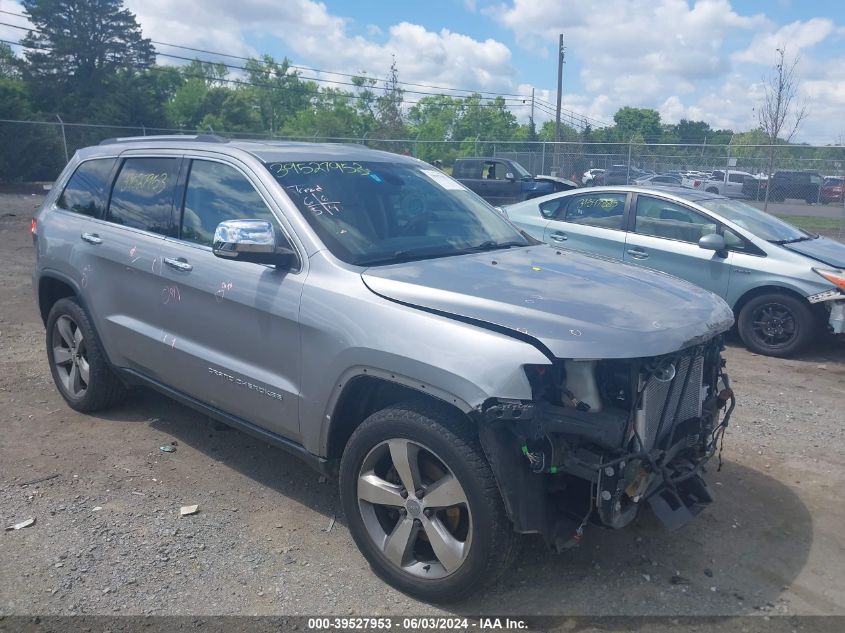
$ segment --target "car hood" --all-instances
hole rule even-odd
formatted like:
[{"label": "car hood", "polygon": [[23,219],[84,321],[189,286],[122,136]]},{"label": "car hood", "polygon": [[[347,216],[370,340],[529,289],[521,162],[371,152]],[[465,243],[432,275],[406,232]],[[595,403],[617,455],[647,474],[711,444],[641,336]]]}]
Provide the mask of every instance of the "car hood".
[{"label": "car hood", "polygon": [[728,305],[716,295],[673,277],[619,262],[540,245],[369,268],[362,273],[363,281],[374,293],[398,302],[507,332],[520,338],[530,338],[557,358],[628,358],[652,356],[668,353],[711,338],[733,325],[733,315]]},{"label": "car hood", "polygon": [[569,188],[577,188],[579,185],[575,182],[571,180],[563,178],[545,175],[534,175],[534,181],[539,182],[545,182],[550,184],[557,183],[561,184]]},{"label": "car hood", "polygon": [[782,245],[787,249],[801,254],[833,267],[845,269],[845,244],[822,236],[812,240],[792,243]]}]

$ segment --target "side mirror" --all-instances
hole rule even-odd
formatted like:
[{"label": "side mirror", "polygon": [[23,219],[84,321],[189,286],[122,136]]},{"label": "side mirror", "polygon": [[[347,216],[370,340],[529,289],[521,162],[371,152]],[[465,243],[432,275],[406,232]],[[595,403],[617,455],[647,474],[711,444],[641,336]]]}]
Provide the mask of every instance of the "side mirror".
[{"label": "side mirror", "polygon": [[515,181],[515,176],[513,172],[507,172],[505,175],[505,179],[513,181],[514,179]]},{"label": "side mirror", "polygon": [[722,257],[726,256],[726,249],[727,249],[724,237],[716,233],[711,233],[700,238],[698,243],[700,248],[707,250],[712,250]]},{"label": "side mirror", "polygon": [[215,231],[212,250],[215,256],[227,259],[269,265],[288,270],[295,268],[297,261],[296,253],[288,242],[281,246],[277,244],[276,233],[271,223],[267,221],[247,219],[249,220],[231,220],[220,222]]}]

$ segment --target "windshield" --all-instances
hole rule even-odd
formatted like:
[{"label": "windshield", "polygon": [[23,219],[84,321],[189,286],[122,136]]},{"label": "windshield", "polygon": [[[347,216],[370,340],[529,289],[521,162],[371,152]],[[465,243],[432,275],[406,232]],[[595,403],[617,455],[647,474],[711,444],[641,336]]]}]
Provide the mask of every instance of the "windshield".
[{"label": "windshield", "polygon": [[697,201],[700,205],[747,230],[755,236],[771,242],[786,242],[809,239],[812,235],[780,219],[743,202],[726,198],[712,198]]},{"label": "windshield", "polygon": [[492,207],[462,185],[437,169],[407,163],[365,162],[302,161],[266,164],[267,168],[280,184],[332,254],[345,262],[358,265],[378,265],[418,259],[456,255],[476,251],[532,245],[534,241],[524,236]]}]

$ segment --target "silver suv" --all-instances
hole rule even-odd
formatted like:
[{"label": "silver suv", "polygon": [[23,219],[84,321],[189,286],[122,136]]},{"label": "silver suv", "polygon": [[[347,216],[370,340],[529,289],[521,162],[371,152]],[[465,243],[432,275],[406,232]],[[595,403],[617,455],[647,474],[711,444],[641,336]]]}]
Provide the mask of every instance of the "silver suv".
[{"label": "silver suv", "polygon": [[37,255],[34,279],[52,375],[69,406],[85,413],[114,405],[131,385],[146,385],[299,456],[325,474],[339,474],[342,503],[350,533],[377,575],[400,590],[428,601],[457,600],[500,576],[514,558],[517,534],[538,533],[557,550],[576,545],[589,523],[618,529],[632,522],[645,502],[671,529],[684,524],[711,501],[701,475],[726,427],[734,401],[721,358],[721,334],[733,324],[730,308],[715,295],[669,276],[540,244],[448,175],[418,160],[356,146],[226,141],[217,137],[118,138],[76,153],[31,223]]}]

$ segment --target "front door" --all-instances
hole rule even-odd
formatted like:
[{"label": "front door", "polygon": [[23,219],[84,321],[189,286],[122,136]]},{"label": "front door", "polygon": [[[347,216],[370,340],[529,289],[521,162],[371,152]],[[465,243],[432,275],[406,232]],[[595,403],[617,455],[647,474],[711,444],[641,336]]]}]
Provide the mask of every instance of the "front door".
[{"label": "front door", "polygon": [[719,225],[713,219],[685,206],[661,198],[639,194],[636,199],[633,229],[627,235],[624,258],[626,262],[662,271],[684,279],[724,297],[727,293],[730,276],[732,254],[728,252],[726,257],[711,250],[703,249],[697,244],[702,236],[718,231]]},{"label": "front door", "polygon": [[557,209],[543,208],[547,203],[540,203],[544,216],[553,218],[546,226],[543,240],[553,245],[588,253],[622,260],[625,243],[624,223],[627,194],[622,192],[594,192],[569,196],[547,202],[559,205]]},{"label": "front door", "polygon": [[214,232],[220,221],[236,219],[257,219],[270,221],[281,237],[281,225],[243,170],[233,164],[194,158],[187,167],[184,201],[175,215],[180,220],[179,238],[164,240],[163,283],[160,298],[163,328],[169,361],[165,370],[167,384],[200,401],[293,440],[299,441],[298,403],[300,378],[300,337],[298,317],[300,299],[305,273],[281,271],[271,266],[227,260],[214,256],[211,249]]}]

